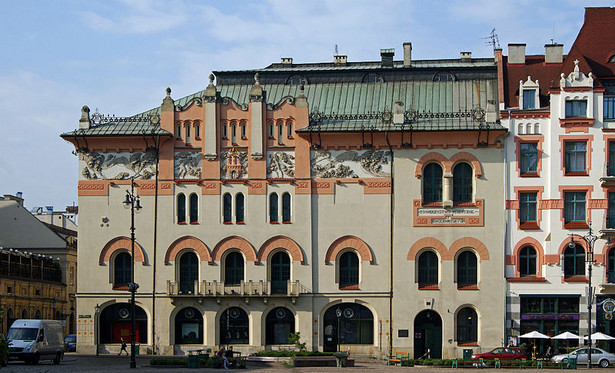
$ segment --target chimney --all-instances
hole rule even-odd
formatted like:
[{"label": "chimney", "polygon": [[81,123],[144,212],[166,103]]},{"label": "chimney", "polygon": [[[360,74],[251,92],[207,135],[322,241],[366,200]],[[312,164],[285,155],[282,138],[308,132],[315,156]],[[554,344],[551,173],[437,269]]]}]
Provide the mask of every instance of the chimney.
[{"label": "chimney", "polygon": [[347,62],[347,56],[345,55],[335,55],[334,58],[334,65],[337,66],[346,66]]},{"label": "chimney", "polygon": [[469,62],[471,61],[471,57],[472,53],[470,52],[460,52],[460,58],[462,62]]},{"label": "chimney", "polygon": [[545,47],[545,63],[555,63],[559,64],[563,62],[563,44],[546,44]]},{"label": "chimney", "polygon": [[284,65],[292,65],[293,61],[294,60],[290,57],[282,57],[281,60],[281,64]]},{"label": "chimney", "polygon": [[19,205],[23,207],[23,201],[24,203],[23,194],[20,192],[18,192],[16,196],[10,195],[5,194],[4,197],[5,200],[9,200],[17,202]]},{"label": "chimney", "polygon": [[525,64],[525,50],[526,44],[508,44],[508,63],[511,64]]},{"label": "chimney", "polygon": [[91,124],[90,115],[90,110],[87,106],[83,106],[81,110],[81,117],[79,121],[79,129],[89,129]]},{"label": "chimney", "polygon": [[380,50],[381,60],[381,66],[384,67],[393,67],[393,61],[394,53],[395,53],[394,49],[382,49]]},{"label": "chimney", "polygon": [[404,65],[405,67],[409,67],[411,64],[411,57],[412,47],[412,43],[408,42],[404,42],[406,43],[403,43],[403,50],[404,56],[403,54],[404,61]]}]

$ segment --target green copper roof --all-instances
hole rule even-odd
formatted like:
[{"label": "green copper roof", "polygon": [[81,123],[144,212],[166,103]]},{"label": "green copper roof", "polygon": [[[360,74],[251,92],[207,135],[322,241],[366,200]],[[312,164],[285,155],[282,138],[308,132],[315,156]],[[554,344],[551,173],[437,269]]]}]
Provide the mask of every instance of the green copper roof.
[{"label": "green copper roof", "polygon": [[61,137],[79,137],[83,136],[96,137],[119,136],[138,136],[149,135],[172,136],[171,133],[161,128],[159,123],[153,123],[149,121],[138,120],[142,118],[133,117],[131,118],[125,118],[96,125],[93,123],[89,129],[79,129],[61,134]]}]

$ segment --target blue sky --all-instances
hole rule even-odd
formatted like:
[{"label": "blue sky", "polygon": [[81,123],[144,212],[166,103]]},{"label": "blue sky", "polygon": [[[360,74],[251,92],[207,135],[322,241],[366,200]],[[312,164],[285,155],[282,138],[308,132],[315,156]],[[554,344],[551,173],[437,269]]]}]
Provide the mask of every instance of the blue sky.
[{"label": "blue sky", "polygon": [[615,6],[614,1],[449,0],[420,1],[416,0],[326,0],[303,1],[273,0],[248,1],[144,0],[87,0],[21,1],[1,0],[0,33],[0,194],[24,193],[26,207],[53,205],[57,210],[77,202],[77,158],[71,154],[73,146],[59,138],[59,134],[77,128],[81,106],[86,105],[103,113],[127,116],[160,105],[168,86],[176,99],[205,88],[211,71],[264,67],[285,57],[292,57],[296,63],[332,61],[336,45],[349,61],[378,60],[380,48],[396,48],[396,59],[402,59],[402,44],[408,41],[413,43],[412,59],[459,58],[459,51],[471,51],[474,57],[491,57],[493,52],[483,39],[495,28],[505,54],[507,43],[527,43],[527,54],[540,54],[552,38],[563,45],[566,54],[582,24],[585,6]]}]

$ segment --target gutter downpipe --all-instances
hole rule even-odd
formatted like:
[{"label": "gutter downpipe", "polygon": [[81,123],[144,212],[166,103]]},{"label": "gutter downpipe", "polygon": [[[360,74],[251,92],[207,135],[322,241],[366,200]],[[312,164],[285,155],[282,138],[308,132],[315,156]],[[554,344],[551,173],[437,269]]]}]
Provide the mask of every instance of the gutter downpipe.
[{"label": "gutter downpipe", "polygon": [[394,252],[393,250],[394,236],[394,212],[395,208],[394,199],[394,160],[393,149],[389,140],[389,132],[385,131],[385,137],[391,156],[391,178],[390,201],[390,259],[389,257],[390,265],[390,279],[389,302],[389,332],[388,355],[390,359],[392,355],[393,343],[392,339],[393,337],[393,285],[394,276],[393,274],[394,270],[393,266],[394,260],[393,256]]}]

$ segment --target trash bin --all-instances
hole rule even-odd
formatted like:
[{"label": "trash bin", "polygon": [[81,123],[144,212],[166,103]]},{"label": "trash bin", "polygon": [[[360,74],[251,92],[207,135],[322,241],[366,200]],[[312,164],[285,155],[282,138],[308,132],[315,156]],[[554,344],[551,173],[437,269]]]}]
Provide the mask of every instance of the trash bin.
[{"label": "trash bin", "polygon": [[336,357],[337,367],[346,367],[347,365],[347,359],[349,355],[347,352],[337,352],[333,354]]},{"label": "trash bin", "polygon": [[187,367],[190,368],[199,368],[199,355],[195,354],[192,354],[188,355],[188,362]]},{"label": "trash bin", "polygon": [[473,353],[473,349],[463,349],[463,360],[471,360]]},{"label": "trash bin", "polygon": [[570,369],[577,369],[577,358],[575,357],[568,357],[567,368]]}]

